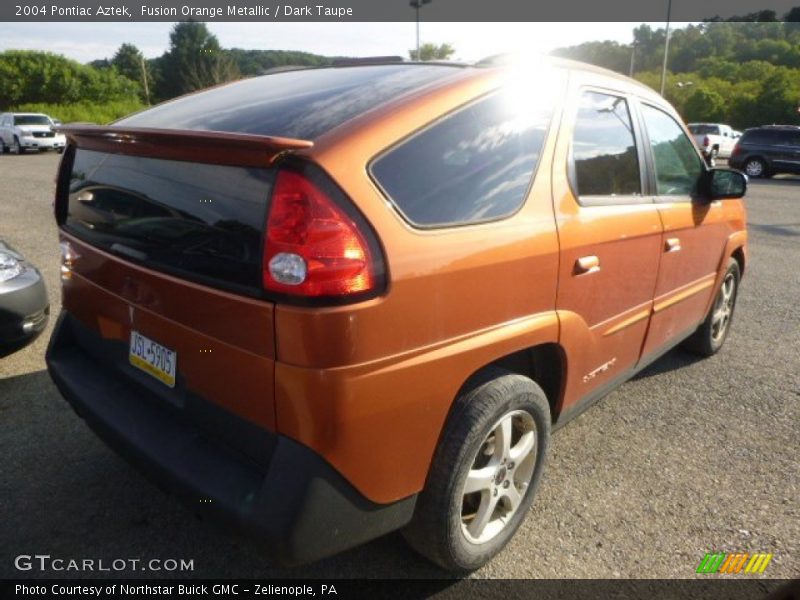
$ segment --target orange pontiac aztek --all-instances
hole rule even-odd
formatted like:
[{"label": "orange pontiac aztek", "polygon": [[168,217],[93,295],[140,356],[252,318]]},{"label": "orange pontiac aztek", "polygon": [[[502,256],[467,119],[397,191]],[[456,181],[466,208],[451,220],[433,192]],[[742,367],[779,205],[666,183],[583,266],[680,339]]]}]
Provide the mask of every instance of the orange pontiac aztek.
[{"label": "orange pontiac aztek", "polygon": [[524,519],[543,473],[550,432],[680,342],[705,356],[717,353],[729,331],[739,283],[747,261],[743,174],[706,166],[678,114],[653,90],[608,71],[559,59],[527,64],[493,58],[474,65],[386,62],[280,72],[232,83],[161,104],[105,127],[64,126],[68,141],[58,177],[56,208],[62,251],[63,309],[47,353],[49,372],[64,396],[101,438],[152,477],[196,506],[265,541],[279,559],[292,563],[315,560],[402,527],[413,548],[445,568],[461,571],[478,568],[504,547]]}]

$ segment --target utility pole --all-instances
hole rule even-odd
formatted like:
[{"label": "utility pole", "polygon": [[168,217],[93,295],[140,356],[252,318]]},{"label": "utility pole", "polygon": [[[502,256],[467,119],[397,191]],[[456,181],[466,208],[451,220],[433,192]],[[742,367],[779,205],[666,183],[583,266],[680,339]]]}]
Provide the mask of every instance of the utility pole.
[{"label": "utility pole", "polygon": [[420,8],[425,4],[428,4],[432,2],[432,0],[410,0],[409,5],[415,9],[416,15],[416,56],[418,61],[421,61],[420,50],[420,20],[419,16],[420,12]]},{"label": "utility pole", "polygon": [[142,74],[142,78],[143,86],[145,94],[146,104],[150,107],[150,101],[149,88],[147,78],[147,73],[145,60],[143,55],[140,51],[139,55]]},{"label": "utility pole", "polygon": [[633,78],[634,72],[635,56],[636,42],[634,39],[634,41],[631,45],[631,53],[629,73],[629,77]]},{"label": "utility pole", "polygon": [[668,5],[666,25],[666,31],[664,55],[662,68],[660,92],[663,98],[664,94],[666,74],[669,46],[670,28],[671,6],[671,0],[668,0]]}]

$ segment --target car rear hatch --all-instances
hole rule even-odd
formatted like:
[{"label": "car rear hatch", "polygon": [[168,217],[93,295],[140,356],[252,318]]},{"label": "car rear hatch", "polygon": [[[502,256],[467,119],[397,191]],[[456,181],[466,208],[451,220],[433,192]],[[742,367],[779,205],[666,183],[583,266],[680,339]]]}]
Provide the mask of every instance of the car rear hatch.
[{"label": "car rear hatch", "polygon": [[274,162],[281,153],[311,147],[308,141],[243,134],[89,126],[61,128],[70,141],[59,175],[56,212],[61,231],[63,300],[74,344],[91,360],[91,369],[98,369],[185,417],[258,461],[264,453],[258,433],[275,429],[274,390],[275,341],[272,303],[265,295],[262,284],[262,263],[267,206],[276,175]]}]

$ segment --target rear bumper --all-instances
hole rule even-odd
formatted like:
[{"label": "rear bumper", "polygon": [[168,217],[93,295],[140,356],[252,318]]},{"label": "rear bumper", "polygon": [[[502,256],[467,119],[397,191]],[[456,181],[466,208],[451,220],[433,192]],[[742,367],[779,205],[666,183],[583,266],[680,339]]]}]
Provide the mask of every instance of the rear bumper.
[{"label": "rear bumper", "polygon": [[47,324],[49,316],[49,304],[44,282],[39,272],[27,265],[26,270],[16,278],[0,284],[0,357],[20,349],[30,343],[43,331]]},{"label": "rear bumper", "polygon": [[213,437],[145,390],[107,370],[81,347],[73,330],[77,325],[68,313],[61,313],[47,352],[48,370],[61,393],[93,430],[110,446],[163,487],[181,497],[191,506],[265,543],[265,549],[277,559],[290,564],[309,562],[349,548],[401,527],[411,519],[416,500],[413,496],[388,505],[378,505],[367,500],[321,457],[308,448],[284,436],[267,433],[269,440],[263,446],[264,460],[256,462]]}]

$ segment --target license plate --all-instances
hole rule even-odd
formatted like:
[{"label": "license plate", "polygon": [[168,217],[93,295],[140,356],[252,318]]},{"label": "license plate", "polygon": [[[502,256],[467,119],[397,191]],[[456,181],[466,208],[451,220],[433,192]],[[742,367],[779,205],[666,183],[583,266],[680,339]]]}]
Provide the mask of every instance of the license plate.
[{"label": "license plate", "polygon": [[177,353],[135,331],[131,331],[129,355],[129,363],[157,379],[169,387],[175,387]]}]

